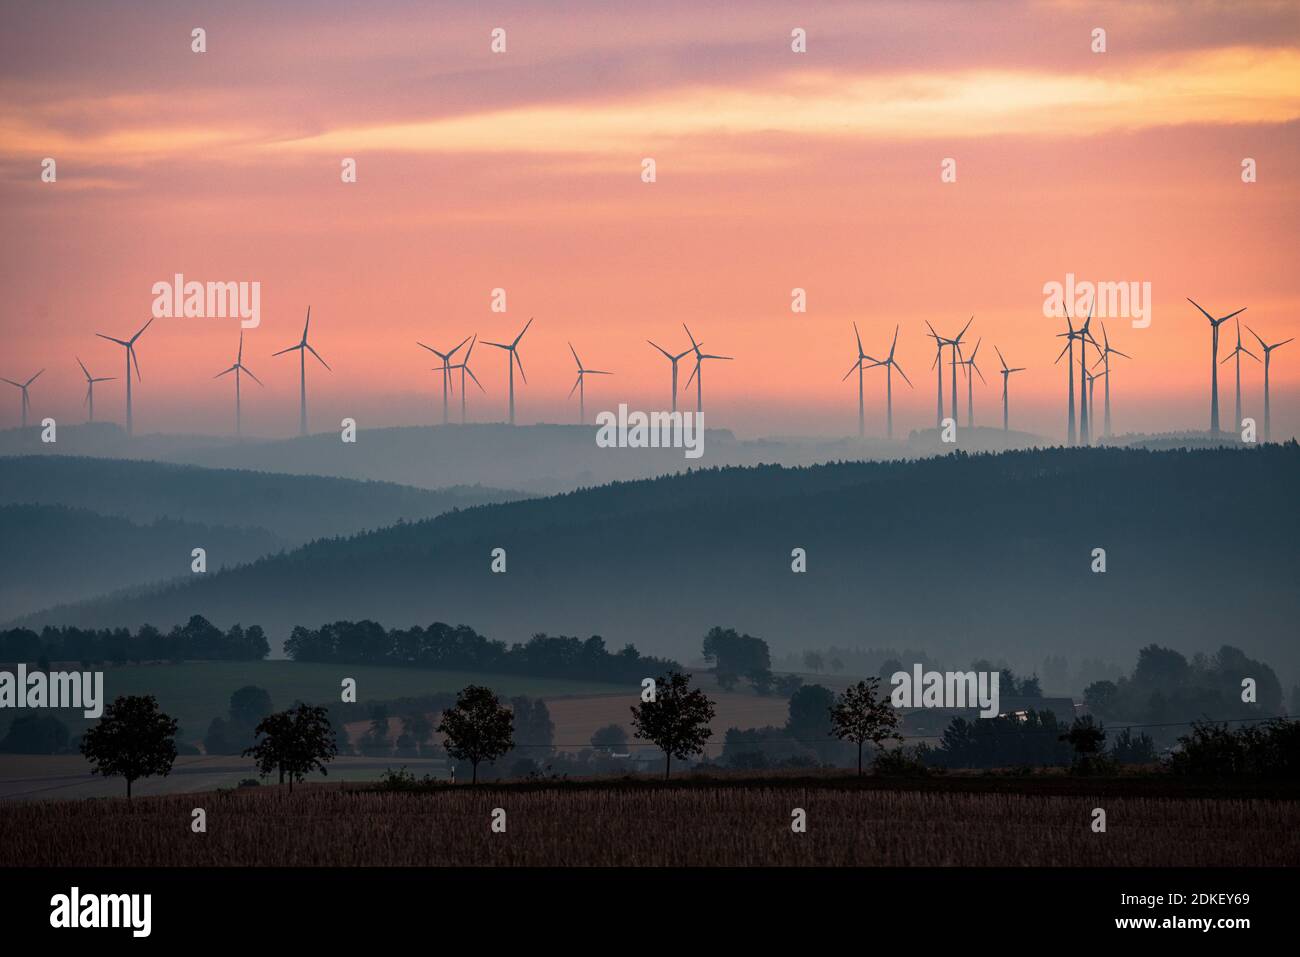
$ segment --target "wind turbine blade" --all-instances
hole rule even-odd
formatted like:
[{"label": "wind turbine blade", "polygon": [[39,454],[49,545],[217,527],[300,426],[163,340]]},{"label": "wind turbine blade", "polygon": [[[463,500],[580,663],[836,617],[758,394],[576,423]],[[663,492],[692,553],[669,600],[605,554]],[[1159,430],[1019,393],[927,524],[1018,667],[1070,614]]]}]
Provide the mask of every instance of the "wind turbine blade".
[{"label": "wind turbine blade", "polygon": [[857,344],[858,352],[860,356],[863,354],[863,349],[858,328],[854,320],[853,325]]},{"label": "wind turbine blade", "polygon": [[517,346],[520,341],[528,330],[533,320],[531,316],[523,329],[513,341],[512,346]]},{"label": "wind turbine blade", "polygon": [[1276,344],[1271,347],[1273,349],[1279,348],[1281,346],[1289,343],[1294,341],[1294,337],[1288,339]]},{"label": "wind turbine blade", "polygon": [[582,370],[586,374],[611,375],[614,374],[610,371],[594,370]]},{"label": "wind turbine blade", "polygon": [[891,345],[888,358],[892,361],[895,350],[900,327],[897,323],[896,326],[896,330]]},{"label": "wind turbine blade", "polygon": [[1239,346],[1240,350],[1244,353],[1250,356],[1258,362],[1259,358],[1247,348],[1243,346]]},{"label": "wind turbine blade", "polygon": [[264,384],[246,367],[241,366],[240,364],[239,368],[244,372],[250,376],[260,387]]},{"label": "wind turbine blade", "polygon": [[1127,354],[1113,348],[1108,351],[1112,354],[1131,359],[1132,357]]},{"label": "wind turbine blade", "polygon": [[1220,360],[1220,364],[1223,364],[1230,360],[1237,354],[1237,350],[1235,349],[1225,356],[1224,359]]},{"label": "wind turbine blade", "polygon": [[123,346],[128,346],[129,344],[127,341],[106,335],[98,333],[95,335]]},{"label": "wind turbine blade", "polygon": [[708,354],[702,354],[698,357],[701,359],[716,359],[727,360],[729,361],[734,359],[734,357],[728,356]]},{"label": "wind turbine blade", "polygon": [[431,352],[442,357],[442,354],[435,349],[421,342],[417,341],[417,345],[422,347]]},{"label": "wind turbine blade", "polygon": [[305,346],[318,360],[327,370],[332,371],[327,363],[320,356],[313,347],[312,348],[309,344]]},{"label": "wind turbine blade", "polygon": [[896,362],[891,363],[895,369],[897,369],[909,386],[910,387],[914,387],[910,381],[903,370],[901,368]]},{"label": "wind turbine blade", "polygon": [[152,317],[131,339],[130,342],[133,343],[144,333],[154,320]]},{"label": "wind turbine blade", "polygon": [[1213,317],[1196,302],[1188,297],[1188,301],[1193,305],[1212,323],[1215,321]]},{"label": "wind turbine blade", "polygon": [[984,384],[987,384],[986,380],[982,373],[972,359],[970,365],[979,376],[981,380]]},{"label": "wind turbine blade", "polygon": [[133,347],[128,347],[128,355],[134,363],[135,370],[137,375],[137,381],[142,381],[138,359]]},{"label": "wind turbine blade", "polygon": [[523,364],[521,358],[516,350],[512,350],[516,364],[518,364],[520,372],[524,382],[527,382]]},{"label": "wind turbine blade", "polygon": [[[845,381],[852,372],[858,369],[861,365],[862,360],[858,359],[849,369],[842,378],[841,381]],[[689,385],[689,380],[687,384]]]},{"label": "wind turbine blade", "polygon": [[694,379],[700,368],[700,362],[698,359],[692,371],[691,375],[686,382],[685,387],[689,387],[689,386]]},{"label": "wind turbine blade", "polygon": [[1054,365],[1055,364],[1059,363],[1060,358],[1062,358],[1070,348],[1071,343],[1068,340],[1066,345],[1058,356],[1054,361]]},{"label": "wind turbine blade", "polygon": [[567,397],[571,397],[572,395],[577,389],[582,380],[582,374],[580,371]]},{"label": "wind turbine blade", "polygon": [[664,349],[652,341],[647,339],[646,341],[656,349],[668,358],[670,361],[674,359],[674,357]]},{"label": "wind turbine blade", "polygon": [[509,345],[495,342],[485,341],[485,344],[499,348],[509,351],[513,348]]},{"label": "wind turbine blade", "polygon": [[0,377],[0,380],[19,388],[23,388],[22,384],[6,378]]},{"label": "wind turbine blade", "polygon": [[302,344],[306,344],[310,320],[311,310],[311,306],[309,305],[306,316],[302,340]]},{"label": "wind turbine blade", "polygon": [[468,366],[463,366],[464,370],[480,389],[480,391],[485,393],[485,390],[473,372]]},{"label": "wind turbine blade", "polygon": [[90,397],[93,386],[88,382],[88,387],[85,395],[83,399],[83,405],[87,405]]},{"label": "wind turbine blade", "polygon": [[272,354],[272,357],[278,356],[283,354],[303,348],[302,344],[298,344],[281,350]]},{"label": "wind turbine blade", "polygon": [[237,356],[237,365],[242,362],[242,350],[244,338],[244,333],[241,327],[239,345]]},{"label": "wind turbine blade", "polygon": [[582,368],[581,362],[570,341],[568,344],[572,354],[579,370],[583,369]]},{"label": "wind turbine blade", "polygon": [[1008,368],[1002,355],[999,349],[994,345],[995,351],[999,358],[1003,372]]},{"label": "wind turbine blade", "polygon": [[237,365],[232,365],[232,366],[213,376],[214,379],[219,378],[233,371],[237,368]]},{"label": "wind turbine blade", "polygon": [[469,341],[470,337],[465,337],[458,345],[447,353],[445,357],[449,360],[455,353]]},{"label": "wind turbine blade", "polygon": [[1221,323],[1229,319],[1231,319],[1245,311],[1249,307],[1244,307],[1238,310],[1223,317],[1216,322]]},{"label": "wind turbine blade", "polygon": [[464,358],[464,363],[468,363],[472,354],[472,351],[477,341],[477,336],[475,333],[472,337],[469,347]]},{"label": "wind turbine blade", "polygon": [[90,381],[91,377],[88,371],[80,359],[76,356],[76,360],[81,368],[87,380]]},{"label": "wind turbine blade", "polygon": [[699,348],[698,344],[691,333],[688,327],[683,322],[683,327],[687,333],[692,345],[694,351],[698,352]]},{"label": "wind turbine blade", "polygon": [[43,369],[34,375],[26,382],[24,387],[29,386],[46,370]]},{"label": "wind turbine blade", "polygon": [[955,340],[955,344],[959,344],[962,338],[973,322],[973,315],[972,315]]}]

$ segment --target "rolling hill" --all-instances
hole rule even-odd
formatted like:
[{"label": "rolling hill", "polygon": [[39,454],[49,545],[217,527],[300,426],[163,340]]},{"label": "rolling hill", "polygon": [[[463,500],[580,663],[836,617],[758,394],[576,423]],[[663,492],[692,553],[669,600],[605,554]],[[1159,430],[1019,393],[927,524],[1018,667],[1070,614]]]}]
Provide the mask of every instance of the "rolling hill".
[{"label": "rolling hill", "polygon": [[[1293,630],[1300,606],[1300,517],[1292,498],[1300,482],[1300,449],[1293,443],[1246,450],[1149,451],[1118,449],[1060,449],[795,468],[767,467],[713,469],[462,511],[344,539],[318,541],[289,553],[145,595],[113,596],[28,617],[27,624],[170,625],[198,613],[223,626],[236,620],[264,625],[275,647],[294,625],[368,617],[393,625],[463,621],[492,638],[521,641],[534,632],[602,635],[612,647],[631,641],[644,653],[691,657],[708,627],[720,623],[759,635],[781,650],[840,645],[915,647],[963,667],[977,656],[1035,663],[1051,653],[1132,659],[1138,648],[1155,641],[1191,653],[1236,643],[1292,681],[1300,661]],[[491,551],[506,548],[507,573],[491,572]],[[793,548],[807,550],[807,573],[791,572]],[[1105,549],[1106,572],[1092,572],[1097,548]]]}]

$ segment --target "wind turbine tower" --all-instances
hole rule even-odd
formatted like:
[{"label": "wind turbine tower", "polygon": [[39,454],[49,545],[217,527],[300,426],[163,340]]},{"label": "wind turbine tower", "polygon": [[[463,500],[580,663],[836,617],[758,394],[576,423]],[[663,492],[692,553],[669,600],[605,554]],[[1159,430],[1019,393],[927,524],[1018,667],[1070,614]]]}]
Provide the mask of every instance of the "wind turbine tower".
[{"label": "wind turbine tower", "polygon": [[241,329],[237,359],[232,366],[215,375],[214,378],[219,378],[231,372],[235,372],[236,394],[236,414],[235,421],[237,437],[242,436],[241,384],[240,377],[241,373],[247,373],[259,386],[263,385],[249,369],[242,364],[243,331]]},{"label": "wind turbine tower", "polygon": [[1260,336],[1247,326],[1252,335],[1259,341],[1261,348],[1264,353],[1264,441],[1270,441],[1271,435],[1270,408],[1269,375],[1271,352],[1276,349],[1293,341],[1294,337],[1271,345],[1265,343]]},{"label": "wind turbine tower", "polygon": [[88,422],[94,422],[94,410],[93,387],[96,382],[111,381],[116,377],[92,377],[78,356],[77,358],[78,363],[82,370],[87,382],[87,393],[85,399],[83,399],[83,404],[88,404],[89,412]]},{"label": "wind turbine tower", "polygon": [[593,370],[584,368],[574,348],[570,341],[569,346],[577,365],[577,378],[567,397],[571,397],[575,389],[579,391],[580,403],[579,425],[585,424],[585,375],[589,374],[602,375],[611,375],[612,373],[599,370]]},{"label": "wind turbine tower", "polygon": [[274,353],[272,357],[281,355],[295,350],[300,352],[300,435],[307,436],[307,405],[305,379],[305,354],[309,350],[328,371],[332,371],[325,361],[308,342],[308,333],[310,321],[310,305],[307,312],[302,338],[299,343]]},{"label": "wind turbine tower", "polygon": [[1217,384],[1217,367],[1219,363],[1217,356],[1219,337],[1219,326],[1224,322],[1236,316],[1245,311],[1245,307],[1223,317],[1216,319],[1196,302],[1188,298],[1189,302],[1197,308],[1209,321],[1212,331],[1211,421],[1210,432],[1217,434],[1220,430],[1219,407],[1219,398]]},{"label": "wind turbine tower", "polygon": [[520,341],[531,325],[534,318],[530,318],[525,326],[512,342],[507,344],[492,342],[486,342],[486,344],[505,350],[509,353],[509,421],[510,425],[515,425],[515,404],[514,369],[517,363],[522,380],[526,385],[526,377],[523,365],[517,350]]},{"label": "wind turbine tower", "polygon": [[135,350],[135,344],[153,321],[152,317],[135,335],[125,340],[97,333],[98,337],[117,343],[126,349],[126,429],[128,436],[133,434],[132,389],[131,382],[131,371],[133,362],[138,382],[141,378],[138,360]]}]

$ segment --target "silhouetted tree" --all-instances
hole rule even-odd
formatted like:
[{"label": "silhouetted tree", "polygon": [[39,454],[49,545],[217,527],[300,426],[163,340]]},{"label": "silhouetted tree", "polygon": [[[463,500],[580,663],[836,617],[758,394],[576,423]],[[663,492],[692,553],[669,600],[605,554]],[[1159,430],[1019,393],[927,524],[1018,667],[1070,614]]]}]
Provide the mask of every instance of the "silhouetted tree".
[{"label": "silhouetted tree", "polygon": [[1076,770],[1082,773],[1089,773],[1093,768],[1097,755],[1102,751],[1106,735],[1104,728],[1096,723],[1090,714],[1075,719],[1069,730],[1059,736],[1059,740],[1069,743],[1074,751]]},{"label": "silhouetted tree", "polygon": [[625,729],[617,724],[609,724],[596,730],[589,739],[593,748],[613,752],[624,752],[628,744],[628,738]]},{"label": "silhouetted tree", "polygon": [[299,703],[295,708],[269,715],[257,725],[255,732],[261,739],[242,753],[254,757],[261,775],[265,776],[278,769],[280,784],[288,777],[291,793],[295,779],[301,781],[306,774],[318,770],[323,774],[327,774],[326,764],[338,754],[337,740],[325,708]]},{"label": "silhouetted tree", "polygon": [[653,742],[663,750],[666,758],[665,779],[670,775],[671,759],[675,756],[682,760],[701,752],[712,733],[709,725],[715,714],[713,702],[700,690],[689,688],[690,675],[671,672],[656,682],[655,699],[631,707],[632,722],[636,737]]},{"label": "silhouetted tree", "polygon": [[1154,740],[1144,732],[1134,736],[1129,728],[1124,728],[1115,738],[1110,751],[1111,758],[1119,764],[1150,764],[1158,760]]},{"label": "silhouetted tree", "polygon": [[715,676],[720,686],[729,690],[740,676],[748,676],[752,682],[757,674],[759,683],[770,685],[771,666],[770,651],[766,642],[747,634],[741,635],[734,630],[714,626],[705,636],[702,645],[702,657],[714,665]]},{"label": "silhouetted tree", "polygon": [[484,760],[494,760],[513,748],[513,715],[489,688],[471,685],[463,689],[458,696],[455,707],[443,711],[441,721],[436,730],[445,736],[444,746],[453,759],[470,761],[472,766],[472,783],[477,783],[479,763]]},{"label": "silhouetted tree", "polygon": [[819,674],[824,669],[824,660],[822,655],[814,651],[807,651],[803,656],[803,661],[805,666],[808,670]]},{"label": "silhouetted tree", "polygon": [[854,741],[857,745],[858,774],[862,774],[862,750],[864,742],[871,741],[879,749],[883,741],[890,739],[903,740],[896,730],[899,723],[899,716],[889,702],[888,697],[876,698],[879,679],[870,678],[849,687],[840,693],[834,705],[828,709],[831,719],[831,729],[829,733],[843,740]]},{"label": "silhouetted tree", "polygon": [[154,696],[141,696],[121,696],[107,706],[98,724],[88,729],[82,737],[81,752],[92,765],[92,773],[125,777],[128,800],[131,796],[133,782],[142,777],[169,774],[177,755],[175,740],[177,721],[161,712]]}]

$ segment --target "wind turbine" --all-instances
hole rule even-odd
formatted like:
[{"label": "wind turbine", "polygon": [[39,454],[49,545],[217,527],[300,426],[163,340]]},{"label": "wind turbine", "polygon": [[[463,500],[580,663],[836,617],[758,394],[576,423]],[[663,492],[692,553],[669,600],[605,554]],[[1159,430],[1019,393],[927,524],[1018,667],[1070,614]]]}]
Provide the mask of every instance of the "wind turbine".
[{"label": "wind turbine", "polygon": [[1092,316],[1092,307],[1090,306],[1088,318],[1078,330],[1074,328],[1067,308],[1063,305],[1067,320],[1068,332],[1056,335],[1067,338],[1067,344],[1054,362],[1059,363],[1060,359],[1068,353],[1069,357],[1067,363],[1069,370],[1068,391],[1069,389],[1067,444],[1072,445],[1076,444],[1073,342],[1077,339],[1081,342],[1080,377],[1080,412],[1077,442],[1090,445],[1086,401],[1086,343],[1090,341],[1097,345],[1088,330]]},{"label": "wind turbine", "polygon": [[448,400],[448,390],[450,383],[452,367],[450,361],[452,357],[465,343],[470,341],[470,337],[466,337],[456,347],[445,353],[417,341],[418,345],[440,357],[443,362],[442,368],[443,376],[443,408],[444,414],[443,423],[447,425],[449,421]]},{"label": "wind turbine", "polygon": [[1087,388],[1087,406],[1090,417],[1096,419],[1093,413],[1094,405],[1094,401],[1095,379],[1107,377],[1107,373],[1104,371],[1099,373],[1085,372]]},{"label": "wind turbine", "polygon": [[510,425],[515,425],[515,404],[513,371],[517,362],[524,383],[526,383],[526,376],[522,362],[517,353],[517,347],[520,341],[530,326],[533,320],[531,316],[525,326],[512,342],[508,345],[494,342],[486,342],[486,344],[505,350],[509,353],[509,421]]},{"label": "wind turbine", "polygon": [[891,439],[893,434],[892,425],[892,372],[896,367],[911,389],[912,384],[894,358],[899,329],[897,325],[887,358],[883,360],[872,360],[872,367],[885,367],[887,379],[887,437]]},{"label": "wind turbine", "polygon": [[570,341],[569,346],[577,365],[577,378],[567,397],[572,397],[574,389],[578,390],[580,398],[580,409],[579,424],[585,424],[585,375],[589,374],[606,375],[611,375],[611,372],[584,368],[574,348]]},{"label": "wind turbine", "polygon": [[1264,438],[1266,442],[1270,440],[1270,404],[1269,381],[1270,355],[1273,350],[1293,341],[1294,337],[1271,345],[1266,344],[1260,336],[1247,326],[1248,330],[1259,342],[1264,355]]},{"label": "wind turbine", "polygon": [[1109,355],[1114,354],[1126,358],[1132,358],[1126,354],[1110,346],[1104,320],[1101,324],[1103,332],[1103,345],[1098,362],[1094,364],[1093,369],[1097,364],[1104,363],[1105,367],[1104,404],[1104,419],[1103,438],[1109,438],[1112,434],[1109,368]]},{"label": "wind turbine", "polygon": [[863,377],[863,364],[865,360],[870,360],[874,365],[879,361],[866,354],[863,350],[859,332],[854,321],[853,324],[858,352],[857,359],[854,365],[846,372],[841,381],[845,381],[852,372],[856,369],[858,373],[859,399],[859,438],[864,437],[864,400]]},{"label": "wind turbine", "polygon": [[1240,428],[1242,419],[1240,366],[1240,355],[1244,353],[1259,362],[1259,358],[1242,345],[1240,333],[1240,321],[1236,320],[1236,347],[1224,358],[1223,362],[1235,357],[1235,423],[1234,428]]},{"label": "wind turbine", "polygon": [[1217,381],[1217,367],[1219,363],[1217,356],[1219,337],[1219,326],[1228,319],[1232,318],[1245,311],[1245,307],[1218,319],[1213,317],[1195,301],[1188,298],[1189,302],[1197,308],[1209,320],[1212,330],[1212,369],[1211,386],[1212,390],[1211,405],[1211,432],[1216,434],[1220,431],[1219,424],[1219,411]]},{"label": "wind turbine", "polygon": [[973,378],[971,374],[972,368],[980,377],[982,382],[986,382],[976,363],[976,357],[979,347],[982,342],[982,337],[977,344],[969,359],[961,359],[954,355],[953,364],[954,368],[953,373],[955,377],[955,366],[959,364],[964,366],[968,382],[968,419],[967,428],[974,428],[973,409]]},{"label": "wind turbine", "polygon": [[464,358],[461,363],[449,366],[447,370],[461,369],[462,407],[462,425],[466,424],[466,386],[465,377],[467,373],[484,394],[485,390],[468,365],[472,354],[472,350],[477,341],[476,334],[471,340]]},{"label": "wind turbine", "polygon": [[121,345],[126,348],[126,430],[129,437],[133,432],[132,394],[131,381],[131,370],[133,361],[138,382],[141,378],[138,361],[135,351],[135,343],[154,320],[152,318],[133,336],[127,340],[120,339],[103,334],[96,334],[97,336]]},{"label": "wind turbine", "polygon": [[300,435],[307,436],[307,406],[305,380],[305,354],[309,350],[328,371],[332,371],[325,361],[308,342],[308,335],[311,307],[309,306],[307,312],[302,339],[299,343],[274,353],[273,357],[296,350],[300,352]]},{"label": "wind turbine", "polygon": [[688,337],[691,341],[695,357],[695,367],[686,385],[688,387],[692,379],[696,381],[697,387],[697,416],[702,414],[702,364],[704,360],[710,359],[731,361],[734,357],[701,353],[700,345],[694,339],[688,327],[683,324],[683,328],[687,331]]},{"label": "wind turbine", "polygon": [[21,389],[21,424],[24,429],[27,425],[27,418],[28,410],[30,405],[28,391],[29,386],[43,373],[44,369],[42,369],[25,382],[21,383],[11,380],[5,379],[1,380]]},{"label": "wind turbine", "polygon": [[948,345],[952,348],[953,362],[951,372],[951,416],[955,423],[957,418],[956,364],[961,358],[960,343],[973,321],[973,314],[956,337],[948,338],[940,337],[930,326],[930,333],[936,340],[938,351],[935,362],[938,367],[939,389],[939,403],[938,408],[940,423],[942,419],[942,364],[941,359],[943,346]]},{"label": "wind turbine", "polygon": [[671,408],[673,412],[677,412],[678,376],[678,362],[687,355],[691,354],[692,350],[688,349],[677,355],[673,355],[651,340],[646,341],[664,355],[671,362],[672,380],[672,403]]},{"label": "wind turbine", "polygon": [[242,349],[244,333],[241,328],[238,352],[236,362],[230,367],[215,375],[214,378],[219,378],[233,371],[235,375],[236,391],[236,436],[242,436],[241,384],[240,379],[240,373],[247,373],[259,386],[263,385],[249,369],[242,364]]},{"label": "wind turbine", "polygon": [[85,376],[88,386],[86,397],[82,402],[89,405],[89,415],[88,422],[94,422],[94,416],[93,386],[96,382],[111,381],[116,377],[92,377],[78,356],[77,361]]},{"label": "wind turbine", "polygon": [[1009,427],[1008,400],[1008,386],[1010,374],[1019,371],[1025,371],[1025,367],[1020,367],[1012,368],[1008,367],[1000,351],[995,345],[995,350],[1002,366],[1001,373],[1003,377],[1003,383],[1002,396],[1004,411],[1004,431],[1008,431]]}]

